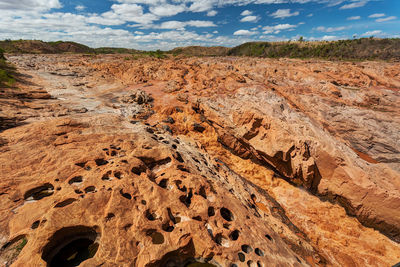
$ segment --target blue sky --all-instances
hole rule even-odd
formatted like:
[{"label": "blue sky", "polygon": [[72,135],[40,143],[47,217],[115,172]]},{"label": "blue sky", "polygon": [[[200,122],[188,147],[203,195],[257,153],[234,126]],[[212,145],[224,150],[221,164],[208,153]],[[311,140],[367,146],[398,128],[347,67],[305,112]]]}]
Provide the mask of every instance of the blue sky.
[{"label": "blue sky", "polygon": [[79,42],[94,47],[108,46],[134,48],[146,50],[157,49],[167,50],[175,47],[192,45],[215,46],[234,46],[249,41],[269,41],[294,40],[302,36],[307,40],[326,40],[349,39],[356,37],[400,37],[400,0],[196,0],[35,0],[0,0],[0,39],[38,39],[47,41],[68,40]]}]

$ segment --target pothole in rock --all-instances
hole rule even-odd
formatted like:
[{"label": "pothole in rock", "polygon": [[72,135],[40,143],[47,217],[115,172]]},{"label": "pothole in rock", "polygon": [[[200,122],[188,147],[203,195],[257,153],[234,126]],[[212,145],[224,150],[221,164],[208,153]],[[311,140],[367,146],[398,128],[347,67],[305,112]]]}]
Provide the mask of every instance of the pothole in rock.
[{"label": "pothole in rock", "polygon": [[97,166],[102,166],[108,164],[108,161],[102,158],[98,158],[100,159],[95,159],[95,162]]},{"label": "pothole in rock", "polygon": [[234,219],[234,217],[232,213],[229,209],[223,207],[223,208],[220,209],[220,213],[223,218],[227,221],[233,221]]},{"label": "pothole in rock", "polygon": [[239,230],[235,230],[231,232],[229,236],[231,240],[235,241],[236,240],[239,238],[240,232]]},{"label": "pothole in rock", "polygon": [[163,244],[165,240],[163,235],[155,230],[156,229],[151,229],[146,232],[146,235],[151,237],[153,245],[154,244]]},{"label": "pothole in rock", "polygon": [[76,201],[78,200],[74,198],[69,198],[65,200],[58,203],[53,207],[58,208],[59,208],[67,206],[75,202]]},{"label": "pothole in rock", "polygon": [[81,176],[76,176],[72,178],[67,182],[71,185],[74,184],[79,184],[83,182],[83,177]]},{"label": "pothole in rock", "polygon": [[67,267],[80,265],[82,262],[94,257],[98,249],[99,245],[98,241],[100,234],[96,231],[97,227],[77,226],[73,226],[60,229],[49,239],[49,241],[43,249],[42,259],[46,262],[48,267],[59,266],[63,266]]},{"label": "pothole in rock", "polygon": [[247,253],[247,254],[252,252],[253,250],[251,246],[247,245],[242,245],[241,248],[243,252]]},{"label": "pothole in rock", "polygon": [[28,241],[25,235],[21,235],[8,242],[2,247],[0,249],[0,262],[6,266],[11,266],[12,263],[17,259],[23,248],[24,248]]},{"label": "pothole in rock", "polygon": [[54,192],[54,187],[52,184],[48,183],[47,183],[43,185],[29,190],[24,194],[24,199],[27,201],[35,200],[39,200],[46,197],[51,196]]},{"label": "pothole in rock", "polygon": [[[192,239],[188,244],[174,251],[170,251],[164,255],[158,260],[155,262],[150,263],[145,266],[152,267],[158,267],[162,266],[163,267],[211,267],[222,266],[210,258],[196,258],[195,255],[196,253],[194,244]],[[156,230],[147,230],[153,232]]]}]

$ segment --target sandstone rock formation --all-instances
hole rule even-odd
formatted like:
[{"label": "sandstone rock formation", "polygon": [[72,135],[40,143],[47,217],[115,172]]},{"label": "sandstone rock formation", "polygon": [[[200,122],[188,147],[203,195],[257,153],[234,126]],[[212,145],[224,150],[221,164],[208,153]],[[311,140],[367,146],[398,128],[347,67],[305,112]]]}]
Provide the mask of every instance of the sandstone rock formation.
[{"label": "sandstone rock formation", "polygon": [[85,266],[264,266],[392,266],[400,260],[400,143],[400,114],[399,109],[400,67],[393,63],[365,62],[361,63],[235,58],[140,59],[124,60],[123,56],[37,55],[8,56],[26,78],[17,89],[5,89],[1,100],[0,167],[0,201],[1,205],[0,236],[0,262],[5,265],[22,266],[55,266],[62,263]]},{"label": "sandstone rock formation", "polygon": [[[115,116],[97,116],[78,120],[64,119],[27,125],[9,131],[10,136],[1,157],[2,169],[7,175],[2,182],[2,206],[4,210],[1,225],[3,241],[8,235],[11,241],[24,237],[28,241],[14,265],[23,267],[28,263],[37,266],[47,263],[52,265],[71,262],[72,252],[80,253],[94,242],[98,247],[94,257],[84,262],[82,266],[108,265],[165,266],[177,266],[196,261],[222,266],[243,262],[266,267],[270,263],[299,266],[322,260],[300,231],[291,225],[281,208],[270,196],[203,152],[187,141],[175,138],[152,127],[122,121]],[[70,251],[66,247],[72,240],[88,240],[86,247]],[[285,239],[278,235],[278,228]]]}]

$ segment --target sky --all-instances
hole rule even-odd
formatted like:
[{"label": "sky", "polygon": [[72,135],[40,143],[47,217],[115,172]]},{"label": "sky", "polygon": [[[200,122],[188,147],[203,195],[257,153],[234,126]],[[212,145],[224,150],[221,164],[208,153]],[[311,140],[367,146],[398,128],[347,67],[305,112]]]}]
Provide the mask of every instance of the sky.
[{"label": "sky", "polygon": [[400,38],[400,0],[25,0],[0,0],[0,39],[31,39],[49,41],[75,41],[93,47],[122,47],[149,50],[159,49],[168,50],[177,47],[194,45],[209,46],[234,46],[250,41],[270,41],[297,40],[301,36],[306,40],[332,40],[368,37],[383,37]]}]

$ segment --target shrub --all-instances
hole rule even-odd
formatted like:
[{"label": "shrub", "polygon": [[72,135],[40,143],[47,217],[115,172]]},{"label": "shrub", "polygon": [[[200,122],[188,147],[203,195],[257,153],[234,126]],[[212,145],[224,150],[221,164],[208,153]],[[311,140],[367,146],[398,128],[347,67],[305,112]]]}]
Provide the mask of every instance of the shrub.
[{"label": "shrub", "polygon": [[4,56],[4,52],[1,48],[0,51],[0,85],[10,86],[15,83],[15,79],[14,78],[11,74],[12,69],[6,62],[6,60]]}]

